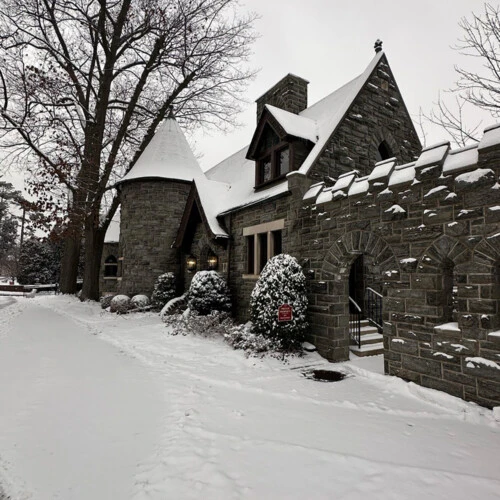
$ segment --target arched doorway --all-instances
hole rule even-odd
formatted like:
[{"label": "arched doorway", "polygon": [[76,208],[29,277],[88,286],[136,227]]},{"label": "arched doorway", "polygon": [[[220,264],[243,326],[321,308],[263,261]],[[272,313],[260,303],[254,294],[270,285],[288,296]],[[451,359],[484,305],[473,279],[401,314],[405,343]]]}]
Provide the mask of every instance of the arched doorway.
[{"label": "arched doorway", "polygon": [[[322,279],[333,295],[330,300],[335,304],[329,308],[329,326],[328,331],[330,335],[329,340],[333,340],[340,353],[340,347],[362,356],[383,354],[383,332],[384,318],[382,293],[385,283],[399,279],[399,263],[390,247],[381,237],[369,231],[357,230],[340,235],[328,250],[323,264]],[[318,323],[325,322],[325,318],[318,318]],[[317,303],[321,304],[321,297],[317,296]]]}]

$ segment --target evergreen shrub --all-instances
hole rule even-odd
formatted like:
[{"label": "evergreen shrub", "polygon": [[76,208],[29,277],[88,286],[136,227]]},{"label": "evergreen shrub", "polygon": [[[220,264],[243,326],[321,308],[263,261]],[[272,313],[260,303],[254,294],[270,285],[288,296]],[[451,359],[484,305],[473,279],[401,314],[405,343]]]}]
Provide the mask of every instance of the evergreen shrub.
[{"label": "evergreen shrub", "polygon": [[[302,269],[295,257],[285,254],[280,254],[270,259],[265,266],[251,294],[251,318],[253,325],[253,332],[279,341],[283,349],[297,349],[304,340],[308,325],[306,317],[308,302],[306,292],[306,280]],[[286,303],[292,307],[292,321],[278,321],[278,307]]]},{"label": "evergreen shrub", "polygon": [[170,300],[175,297],[176,291],[175,275],[171,272],[167,272],[159,276],[156,280],[151,298],[151,302],[154,307],[158,309],[162,309],[165,304]]},{"label": "evergreen shrub", "polygon": [[215,271],[199,271],[193,277],[188,294],[188,305],[189,309],[201,315],[206,315],[212,313],[213,311],[228,312],[231,310],[231,303],[229,289],[224,279]]}]

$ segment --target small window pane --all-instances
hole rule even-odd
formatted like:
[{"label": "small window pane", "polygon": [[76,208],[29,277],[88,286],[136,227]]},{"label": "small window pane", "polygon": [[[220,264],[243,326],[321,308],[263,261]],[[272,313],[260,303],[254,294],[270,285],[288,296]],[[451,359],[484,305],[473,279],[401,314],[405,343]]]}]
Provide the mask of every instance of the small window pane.
[{"label": "small window pane", "polygon": [[274,247],[274,255],[278,255],[282,253],[282,231],[280,230],[278,231],[273,231],[272,235],[273,239]]},{"label": "small window pane", "polygon": [[289,149],[287,148],[282,150],[278,153],[279,173],[279,175],[283,175],[289,172],[290,168],[289,163]]},{"label": "small window pane", "polygon": [[266,182],[271,180],[272,176],[271,160],[272,159],[268,158],[266,159],[261,161],[261,174],[260,178],[261,182]]},{"label": "small window pane", "polygon": [[248,274],[255,274],[254,261],[255,252],[254,251],[254,238],[256,238],[252,235],[247,237],[247,270]]},{"label": "small window pane", "polygon": [[259,235],[258,233],[259,243],[259,273],[261,272],[265,265],[267,261],[268,255],[268,242],[267,237],[268,239],[268,233],[260,233]]},{"label": "small window pane", "polygon": [[104,276],[107,277],[117,277],[118,271],[118,265],[116,257],[112,255],[111,255],[106,258],[104,266]]}]

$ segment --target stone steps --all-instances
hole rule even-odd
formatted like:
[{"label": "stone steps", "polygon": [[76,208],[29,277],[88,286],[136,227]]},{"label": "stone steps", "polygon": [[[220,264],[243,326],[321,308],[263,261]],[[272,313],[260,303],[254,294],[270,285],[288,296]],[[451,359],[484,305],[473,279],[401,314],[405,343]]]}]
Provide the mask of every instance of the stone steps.
[{"label": "stone steps", "polygon": [[357,356],[362,357],[383,354],[384,350],[383,346],[383,342],[378,342],[380,343],[362,345],[361,347],[355,346],[350,346],[350,351]]},{"label": "stone steps", "polygon": [[368,320],[361,320],[360,325],[360,332],[361,346],[350,346],[350,351],[359,356],[366,356],[382,354],[383,352],[383,336],[379,333],[378,329],[370,324]]}]

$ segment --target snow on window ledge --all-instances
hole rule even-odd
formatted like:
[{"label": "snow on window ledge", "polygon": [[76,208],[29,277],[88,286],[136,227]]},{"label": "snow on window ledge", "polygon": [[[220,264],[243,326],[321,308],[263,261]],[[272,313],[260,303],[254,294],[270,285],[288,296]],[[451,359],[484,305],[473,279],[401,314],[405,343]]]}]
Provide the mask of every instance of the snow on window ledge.
[{"label": "snow on window ledge", "polygon": [[243,274],[242,277],[243,279],[254,280],[258,280],[260,276],[261,275],[251,274]]}]

